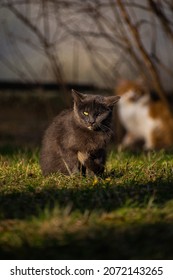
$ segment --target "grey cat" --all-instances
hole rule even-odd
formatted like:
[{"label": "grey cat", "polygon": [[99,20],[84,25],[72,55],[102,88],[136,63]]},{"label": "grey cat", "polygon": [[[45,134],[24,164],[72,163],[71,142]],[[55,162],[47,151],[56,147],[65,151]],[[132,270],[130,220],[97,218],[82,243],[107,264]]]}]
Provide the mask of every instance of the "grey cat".
[{"label": "grey cat", "polygon": [[74,109],[62,111],[53,121],[46,131],[43,139],[40,160],[41,167],[43,175],[47,175],[52,173],[59,172],[68,175],[81,171],[84,176],[86,173],[86,169],[97,175],[103,175],[106,157],[106,147],[111,138],[112,134],[111,125],[113,108],[115,103],[119,100],[120,96],[113,96],[105,97],[97,95],[93,95],[83,94],[73,90],[72,91],[74,102]]}]

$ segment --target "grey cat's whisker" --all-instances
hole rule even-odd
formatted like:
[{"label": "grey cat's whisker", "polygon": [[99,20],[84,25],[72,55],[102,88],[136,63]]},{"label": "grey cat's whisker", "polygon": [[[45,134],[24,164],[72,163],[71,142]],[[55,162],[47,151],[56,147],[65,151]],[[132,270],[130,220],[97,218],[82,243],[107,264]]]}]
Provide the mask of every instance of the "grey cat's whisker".
[{"label": "grey cat's whisker", "polygon": [[72,175],[72,172],[71,172],[69,167],[67,163],[66,162],[62,156],[62,161],[63,161],[66,168],[70,176]]},{"label": "grey cat's whisker", "polygon": [[105,128],[112,133],[113,133],[113,130],[109,127],[103,124],[99,124],[101,125],[99,126],[102,130],[102,127]]}]

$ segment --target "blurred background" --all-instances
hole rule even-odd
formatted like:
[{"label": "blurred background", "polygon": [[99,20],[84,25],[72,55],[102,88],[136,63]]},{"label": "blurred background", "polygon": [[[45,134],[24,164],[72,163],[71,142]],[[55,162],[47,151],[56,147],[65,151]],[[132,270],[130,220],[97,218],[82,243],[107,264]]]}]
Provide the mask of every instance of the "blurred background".
[{"label": "blurred background", "polygon": [[102,94],[113,94],[117,83],[121,79],[134,79],[141,77],[155,90],[159,97],[164,102],[173,91],[173,4],[172,0],[128,0],[50,0],[0,0],[0,132],[0,147],[8,146],[23,147],[34,147],[40,145],[43,132],[46,126],[59,111],[71,105],[71,98],[70,89],[73,88],[82,92]]}]

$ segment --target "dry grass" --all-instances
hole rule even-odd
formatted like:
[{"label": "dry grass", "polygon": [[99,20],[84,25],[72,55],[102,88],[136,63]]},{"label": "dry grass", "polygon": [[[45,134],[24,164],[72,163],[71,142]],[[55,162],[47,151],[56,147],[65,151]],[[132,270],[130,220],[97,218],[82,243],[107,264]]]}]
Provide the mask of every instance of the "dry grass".
[{"label": "dry grass", "polygon": [[107,164],[107,171],[104,178],[83,178],[79,176],[68,177],[58,174],[43,178],[41,174],[38,162],[38,151],[33,152],[23,151],[3,150],[0,161],[0,258],[23,259],[140,259],[172,259],[173,217],[173,163],[172,154],[162,152],[135,155],[128,153],[110,154]]}]

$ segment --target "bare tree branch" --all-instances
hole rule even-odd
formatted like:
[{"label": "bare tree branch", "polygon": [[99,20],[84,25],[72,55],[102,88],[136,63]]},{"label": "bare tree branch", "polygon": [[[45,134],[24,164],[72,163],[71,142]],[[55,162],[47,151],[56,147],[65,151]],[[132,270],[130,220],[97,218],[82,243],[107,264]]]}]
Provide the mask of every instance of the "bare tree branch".
[{"label": "bare tree branch", "polygon": [[169,36],[173,43],[173,32],[169,25],[170,24],[170,20],[167,17],[163,11],[163,9],[161,5],[161,3],[157,3],[156,5],[155,1],[151,0],[147,0],[148,2],[148,4],[151,10],[157,17],[161,23],[163,28],[165,31]]},{"label": "bare tree branch", "polygon": [[[14,45],[14,50],[10,49],[19,60],[29,77],[36,78],[32,64],[23,54],[22,44],[26,45],[44,56],[44,61],[49,62],[52,77],[65,88],[66,80],[64,70],[63,60],[61,56],[63,46],[66,53],[66,42],[68,51],[71,50],[71,57],[67,59],[75,65],[69,67],[73,70],[72,77],[77,77],[76,80],[80,80],[78,76],[79,70],[81,63],[80,53],[85,53],[99,79],[108,87],[113,87],[117,79],[124,74],[120,69],[122,65],[129,69],[128,76],[133,72],[133,76],[137,74],[142,74],[147,80],[150,76],[153,85],[164,102],[167,103],[165,92],[162,82],[159,75],[160,69],[170,76],[172,75],[172,71],[164,56],[158,55],[158,38],[157,34],[159,26],[169,43],[173,43],[173,32],[172,28],[173,24],[171,16],[173,13],[173,5],[171,0],[160,1],[150,0],[145,0],[139,4],[137,1],[121,0],[84,0],[2,0],[0,3],[0,8],[7,8],[30,33],[22,34],[15,30],[11,29],[11,45]],[[150,30],[150,35],[146,40],[145,36],[146,30]],[[8,66],[10,65],[8,60],[3,60],[7,62]],[[78,51],[82,46],[82,52]],[[13,68],[16,73],[16,65]],[[18,75],[21,74],[19,70]]]},{"label": "bare tree branch", "polygon": [[133,36],[134,42],[140,53],[143,59],[145,64],[150,72],[153,82],[153,84],[158,93],[160,97],[167,106],[169,109],[169,104],[165,96],[165,92],[160,81],[160,78],[157,70],[150,57],[145,49],[143,45],[138,31],[136,27],[131,21],[129,16],[121,0],[117,0],[117,4],[121,12],[121,14],[128,27],[131,34]]}]

